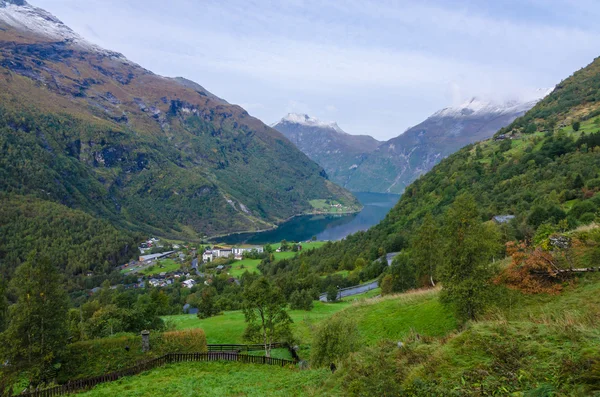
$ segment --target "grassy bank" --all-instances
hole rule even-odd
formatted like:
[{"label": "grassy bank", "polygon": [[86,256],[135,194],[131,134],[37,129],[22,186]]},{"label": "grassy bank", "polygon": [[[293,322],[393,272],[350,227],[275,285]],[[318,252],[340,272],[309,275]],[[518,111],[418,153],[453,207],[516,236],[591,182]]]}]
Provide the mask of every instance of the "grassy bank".
[{"label": "grassy bank", "polygon": [[301,370],[256,364],[224,363],[208,362],[204,363],[184,363],[170,365],[150,371],[134,377],[130,377],[114,382],[101,385],[90,391],[80,395],[85,397],[142,396],[182,396],[266,396],[297,396],[316,395],[315,391],[330,374],[327,370]]}]

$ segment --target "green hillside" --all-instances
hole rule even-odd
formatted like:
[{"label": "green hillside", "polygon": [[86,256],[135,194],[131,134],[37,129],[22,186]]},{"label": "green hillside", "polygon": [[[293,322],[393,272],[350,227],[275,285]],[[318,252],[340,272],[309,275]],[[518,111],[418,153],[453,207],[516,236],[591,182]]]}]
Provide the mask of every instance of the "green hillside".
[{"label": "green hillside", "polygon": [[[196,83],[180,78],[175,79],[158,76],[129,61],[119,54],[97,48],[81,47],[69,42],[56,42],[42,35],[1,24],[0,36],[0,190],[6,203],[27,199],[54,203],[53,214],[60,208],[82,211],[100,223],[107,222],[121,234],[119,245],[106,240],[101,226],[96,237],[93,228],[86,228],[88,240],[101,241],[103,258],[91,257],[83,245],[74,244],[65,225],[53,219],[46,219],[43,211],[35,211],[39,224],[53,224],[52,244],[73,252],[68,262],[88,263],[79,270],[97,269],[106,261],[110,266],[127,257],[141,234],[190,240],[237,231],[250,231],[270,228],[294,215],[315,211],[310,200],[335,200],[351,211],[361,207],[351,194],[328,180],[324,171],[277,132],[251,116],[244,110],[215,96]],[[7,263],[11,268],[28,253],[29,242],[12,243],[26,232],[16,224],[2,224],[2,240],[11,240],[13,250],[0,252],[0,264]],[[21,216],[15,206],[3,207],[3,219],[11,222]],[[61,24],[57,20],[45,19],[46,24]],[[29,7],[26,3],[15,5]]]},{"label": "green hillside", "polygon": [[300,255],[295,266],[303,261],[318,268],[329,262],[338,267],[343,262],[353,262],[359,257],[374,261],[385,252],[394,252],[408,247],[414,231],[421,223],[424,216],[430,212],[439,223],[449,205],[461,194],[468,193],[475,197],[483,222],[497,215],[514,215],[515,219],[504,228],[505,240],[532,238],[541,223],[557,224],[566,219],[568,229],[594,220],[600,202],[600,129],[600,58],[560,83],[553,92],[522,117],[497,133],[496,138],[467,146],[450,156],[409,186],[397,204],[381,223],[367,231],[348,236],[344,241],[330,245],[326,250],[318,250]]}]

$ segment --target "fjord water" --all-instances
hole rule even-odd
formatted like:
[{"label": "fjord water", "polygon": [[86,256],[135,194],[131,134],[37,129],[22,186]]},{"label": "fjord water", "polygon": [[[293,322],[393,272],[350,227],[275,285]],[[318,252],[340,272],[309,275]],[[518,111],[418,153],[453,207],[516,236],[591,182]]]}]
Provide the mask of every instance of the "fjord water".
[{"label": "fjord water", "polygon": [[373,193],[364,193],[353,193],[364,207],[359,213],[343,215],[311,215],[295,217],[281,225],[276,229],[263,232],[234,234],[215,239],[216,241],[228,244],[239,244],[243,243],[254,244],[261,244],[277,242],[282,240],[293,241],[304,241],[316,236],[318,240],[340,240],[348,235],[361,230],[365,230],[381,221],[389,211],[396,203],[400,196],[395,194]]}]

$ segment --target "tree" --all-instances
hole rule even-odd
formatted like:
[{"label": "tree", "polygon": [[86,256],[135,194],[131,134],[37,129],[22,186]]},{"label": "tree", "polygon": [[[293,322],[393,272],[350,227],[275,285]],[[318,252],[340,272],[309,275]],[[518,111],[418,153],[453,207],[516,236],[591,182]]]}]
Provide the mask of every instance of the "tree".
[{"label": "tree", "polygon": [[494,273],[491,263],[492,255],[499,250],[498,234],[493,224],[485,224],[481,223],[475,201],[472,195],[464,194],[456,198],[448,210],[445,219],[446,226],[444,232],[446,240],[443,251],[444,262],[440,274],[443,287],[441,294],[442,302],[453,307],[459,320],[474,320],[487,304],[489,298],[490,280]]},{"label": "tree", "polygon": [[316,367],[320,367],[327,366],[340,360],[350,353],[356,351],[360,345],[358,328],[355,320],[342,316],[336,315],[322,323],[317,329],[314,335],[311,346],[311,364]]},{"label": "tree", "polygon": [[256,342],[261,340],[264,345],[266,357],[270,357],[271,351],[271,344],[278,340],[287,340],[291,339],[291,332],[290,325],[292,321],[286,310],[287,303],[284,296],[279,289],[271,284],[267,278],[261,277],[245,288],[243,293],[244,299],[243,309],[247,326],[244,335],[245,339]]},{"label": "tree", "polygon": [[580,126],[580,122],[578,121],[573,121],[572,125],[573,131],[577,132],[578,130],[579,132]]},{"label": "tree", "polygon": [[435,271],[440,260],[440,242],[441,240],[439,230],[431,214],[429,212],[424,218],[421,227],[417,230],[415,239],[412,246],[411,256],[417,268],[417,278],[420,279],[424,276],[428,278],[432,286],[435,286]]},{"label": "tree", "polygon": [[361,269],[365,267],[367,262],[366,262],[364,258],[360,257],[356,259],[354,263],[354,268],[357,269]]},{"label": "tree", "polygon": [[331,302],[335,302],[338,300],[338,296],[339,292],[337,287],[333,285],[331,285],[327,288],[326,293],[327,297],[327,301]]},{"label": "tree", "polygon": [[27,261],[17,268],[10,286],[17,298],[16,303],[10,307],[9,316],[10,322],[5,334],[6,341],[11,345],[7,346],[7,358],[15,367],[27,370],[30,375],[30,382],[35,383],[47,380],[49,370],[66,345],[68,336],[67,323],[68,298],[61,282],[61,277],[58,270],[47,257],[34,253],[29,256]]},{"label": "tree", "polygon": [[392,292],[403,292],[417,287],[417,272],[415,264],[411,257],[407,252],[403,251],[394,257],[391,265],[388,270],[389,274],[392,278],[392,284],[391,288]]},{"label": "tree", "polygon": [[313,299],[311,295],[310,291],[305,289],[300,291],[296,290],[291,294],[290,299],[290,308],[293,310],[304,310],[308,311],[312,310],[313,306]]},{"label": "tree", "polygon": [[558,262],[554,257],[551,252],[546,251],[539,247],[536,248],[528,246],[524,241],[518,244],[510,241],[507,245],[507,252],[512,258],[511,264],[496,277],[495,282],[505,284],[510,288],[519,290],[525,293],[531,294],[542,293],[555,294],[561,291],[562,288]]},{"label": "tree", "polygon": [[215,315],[219,313],[219,309],[216,304],[215,298],[217,294],[217,290],[213,287],[207,287],[202,290],[200,299],[197,305],[198,307],[198,311],[197,316],[201,319],[207,318]]},{"label": "tree", "polygon": [[381,282],[381,291],[382,295],[388,295],[392,293],[393,291],[393,276],[390,274],[386,274],[383,278]]},{"label": "tree", "polygon": [[288,242],[285,239],[281,241],[280,246],[280,251],[283,252],[288,250],[289,248]]}]

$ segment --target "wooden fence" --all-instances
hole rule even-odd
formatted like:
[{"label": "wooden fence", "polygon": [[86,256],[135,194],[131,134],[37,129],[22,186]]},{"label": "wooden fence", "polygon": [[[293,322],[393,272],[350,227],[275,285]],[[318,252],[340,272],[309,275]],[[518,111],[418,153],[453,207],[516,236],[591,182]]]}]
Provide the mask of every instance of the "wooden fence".
[{"label": "wooden fence", "polygon": [[[209,344],[207,346],[209,352],[241,352],[260,351],[265,349],[265,344],[251,344],[247,345],[241,344]],[[280,348],[289,348],[289,344],[285,343],[276,342],[271,344],[271,349]]]},{"label": "wooden fence", "polygon": [[15,395],[21,397],[50,397],[63,395],[87,390],[92,388],[99,384],[117,380],[123,377],[130,376],[168,364],[182,362],[223,361],[232,361],[244,363],[274,365],[284,367],[288,365],[295,365],[296,361],[284,359],[249,355],[228,351],[230,352],[179,353],[168,353],[159,357],[139,363],[132,367],[95,377],[72,381],[65,384],[46,389],[33,391]]}]

